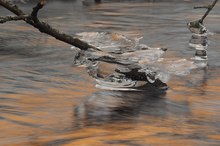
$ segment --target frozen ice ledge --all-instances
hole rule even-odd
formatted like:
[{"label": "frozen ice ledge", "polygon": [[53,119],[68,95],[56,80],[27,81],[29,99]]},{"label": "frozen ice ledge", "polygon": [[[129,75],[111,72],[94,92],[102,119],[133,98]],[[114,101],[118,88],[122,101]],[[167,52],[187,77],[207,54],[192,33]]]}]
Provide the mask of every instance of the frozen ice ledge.
[{"label": "frozen ice ledge", "polygon": [[190,74],[191,70],[207,66],[206,59],[201,59],[199,62],[197,58],[190,59],[170,58],[165,58],[164,55],[167,49],[165,48],[152,48],[144,44],[140,44],[140,38],[129,38],[123,35],[114,33],[104,32],[83,32],[77,34],[77,37],[100,49],[101,51],[94,50],[90,49],[86,51],[81,50],[77,48],[73,47],[72,48],[74,51],[74,64],[78,66],[82,66],[87,68],[89,75],[94,78],[97,82],[96,87],[104,89],[113,90],[127,90],[138,91],[149,85],[164,90],[168,89],[167,83],[172,75],[181,76],[185,76]]}]

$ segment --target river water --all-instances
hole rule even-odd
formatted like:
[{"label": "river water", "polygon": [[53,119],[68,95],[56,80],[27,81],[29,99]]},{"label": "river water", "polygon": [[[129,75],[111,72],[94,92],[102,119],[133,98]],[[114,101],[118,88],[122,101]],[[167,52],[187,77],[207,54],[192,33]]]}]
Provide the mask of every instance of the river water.
[{"label": "river water", "polygon": [[[208,63],[207,67],[196,69],[184,76],[172,76],[167,84],[170,88],[166,91],[161,91],[152,87],[140,92],[103,90],[95,87],[96,81],[87,73],[87,69],[73,64],[74,51],[66,44],[39,32],[23,22],[11,22],[0,25],[0,145],[5,146],[70,146],[106,146],[110,145],[117,146],[180,146],[184,145],[191,146],[197,145],[202,146],[218,146],[220,142],[220,47],[220,4],[218,4],[204,22],[210,33],[208,37]],[[206,0],[198,1],[194,0],[174,1],[147,0],[127,1],[105,0],[97,5],[92,1],[72,0],[74,1],[49,1],[44,9],[40,11],[39,17],[59,29],[72,35],[83,32],[114,32],[130,37],[144,37],[140,42],[153,47],[168,47],[165,58],[184,58],[189,59],[194,57],[195,50],[188,45],[192,35],[186,27],[187,22],[199,19],[205,10],[193,10],[193,6],[209,4]],[[30,12],[35,3],[19,4],[24,11]],[[5,15],[10,13],[0,6],[0,14]]]}]

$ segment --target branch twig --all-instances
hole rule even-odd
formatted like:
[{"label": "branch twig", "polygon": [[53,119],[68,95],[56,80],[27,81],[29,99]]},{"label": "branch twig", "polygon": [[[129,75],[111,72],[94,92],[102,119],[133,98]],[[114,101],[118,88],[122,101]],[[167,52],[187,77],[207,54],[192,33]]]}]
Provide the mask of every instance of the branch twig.
[{"label": "branch twig", "polygon": [[194,9],[202,9],[200,8],[208,9],[209,6],[194,6]]},{"label": "branch twig", "polygon": [[[32,12],[31,15],[28,16],[21,10],[14,4],[6,0],[0,0],[0,5],[4,7],[13,13],[17,15],[17,17],[10,18],[9,20],[5,21],[11,21],[10,19],[13,19],[22,20],[38,29],[40,32],[45,33],[49,35],[54,37],[59,40],[74,46],[82,50],[86,50],[90,48],[94,49],[95,50],[99,50],[99,49],[77,38],[71,36],[67,34],[59,32],[57,29],[55,29],[45,22],[40,21],[37,16],[37,15],[39,11],[45,4],[45,0],[40,0],[40,2],[34,7]],[[23,20],[22,18],[22,17],[27,16]],[[4,20],[6,20],[5,18]],[[2,20],[3,22],[3,19]]]},{"label": "branch twig", "polygon": [[206,12],[200,20],[199,20],[202,25],[204,20],[205,19],[214,7],[219,0],[214,0],[212,4],[207,6],[202,6],[194,7],[194,9],[202,8],[206,8],[208,10]]},{"label": "branch twig", "polygon": [[203,34],[207,32],[207,30],[205,26],[203,24],[204,19],[205,19],[214,7],[219,0],[214,0],[212,4],[207,6],[198,6],[193,8],[195,9],[204,8],[208,9],[207,10],[204,15],[203,15],[201,19],[187,23],[187,26],[191,32],[201,34]]},{"label": "branch twig", "polygon": [[0,17],[0,23],[4,23],[10,21],[15,21],[28,19],[29,16],[27,15],[22,15],[18,16],[10,16]]}]

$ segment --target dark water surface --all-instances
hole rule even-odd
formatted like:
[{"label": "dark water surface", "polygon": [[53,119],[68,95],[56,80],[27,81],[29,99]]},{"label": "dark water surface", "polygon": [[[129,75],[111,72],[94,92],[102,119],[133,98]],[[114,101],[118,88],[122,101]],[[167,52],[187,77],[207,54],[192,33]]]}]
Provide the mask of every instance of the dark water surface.
[{"label": "dark water surface", "polygon": [[[73,51],[70,46],[41,33],[22,22],[11,22],[0,25],[0,145],[5,146],[54,146],[58,145],[73,146],[181,146],[220,146],[220,44],[220,4],[217,5],[209,17],[205,20],[207,28],[214,34],[208,36],[209,41],[208,52],[208,68],[195,70],[185,77],[172,77],[168,84],[170,88],[165,92],[161,92],[153,88],[148,89],[143,92],[126,92],[102,90],[95,87],[95,80],[89,76],[85,68],[73,66]],[[116,32],[131,37],[144,37],[141,41],[149,46],[170,48],[165,57],[190,58],[194,56],[195,51],[187,45],[192,35],[186,27],[187,22],[200,18],[204,10],[193,10],[192,6],[207,4],[209,1],[192,1],[188,0],[182,1],[149,1],[145,0],[131,1],[104,1],[100,4],[96,4],[92,1],[75,1],[54,1],[48,2],[44,9],[40,12],[40,17],[59,29],[73,35],[80,32],[101,31]],[[20,7],[29,12],[34,5],[29,3]],[[0,15],[11,14],[0,6]]]}]

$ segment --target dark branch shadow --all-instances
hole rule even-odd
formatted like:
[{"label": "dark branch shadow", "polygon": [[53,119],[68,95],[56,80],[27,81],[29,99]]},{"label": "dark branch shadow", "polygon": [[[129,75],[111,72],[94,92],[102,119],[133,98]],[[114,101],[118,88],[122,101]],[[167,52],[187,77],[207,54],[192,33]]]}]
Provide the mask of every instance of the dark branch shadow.
[{"label": "dark branch shadow", "polygon": [[[74,113],[73,117],[74,119],[73,126],[76,128],[80,128],[90,126],[95,126],[102,125],[110,123],[119,122],[135,122],[139,116],[146,116],[166,118],[170,113],[179,115],[180,114],[185,115],[183,114],[189,115],[190,111],[188,108],[188,103],[183,103],[180,105],[167,100],[165,97],[167,93],[159,90],[152,86],[142,92],[117,92],[104,90],[95,93],[91,96],[86,99],[83,103],[74,108]],[[146,121],[147,123],[147,118]]]}]

